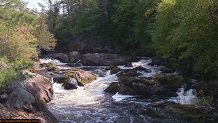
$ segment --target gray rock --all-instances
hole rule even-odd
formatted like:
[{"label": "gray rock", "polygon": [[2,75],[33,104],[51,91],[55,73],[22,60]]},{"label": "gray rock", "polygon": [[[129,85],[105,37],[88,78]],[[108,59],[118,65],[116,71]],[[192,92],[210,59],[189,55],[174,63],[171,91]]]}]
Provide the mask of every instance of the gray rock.
[{"label": "gray rock", "polygon": [[155,95],[164,97],[168,97],[177,96],[176,92],[179,87],[185,83],[185,79],[183,77],[179,76],[161,76],[157,78],[138,77],[138,75],[136,74],[134,74],[134,70],[130,70],[126,73],[125,73],[118,75],[119,77],[119,82],[117,83],[113,83],[104,91],[111,93],[119,92],[121,94],[127,94],[134,95],[134,94],[147,96],[151,96]]},{"label": "gray rock", "polygon": [[8,107],[18,109],[23,109],[25,107],[26,110],[27,108],[30,109],[32,108],[32,105],[35,101],[35,97],[29,92],[23,89],[18,87],[19,88],[17,88],[11,93],[10,93],[7,101],[6,104]]},{"label": "gray rock", "polygon": [[56,54],[52,54],[51,57],[59,60],[62,62],[68,63],[69,62],[69,58],[67,54],[61,53],[54,53]]},{"label": "gray rock", "polygon": [[41,75],[37,74],[34,77],[26,79],[26,80],[22,82],[26,88],[28,92],[32,93],[36,98],[38,100],[44,100],[46,102],[50,102],[53,97],[53,93],[52,82],[47,78]]},{"label": "gray rock", "polygon": [[82,64],[85,65],[96,65],[100,66],[101,65],[105,66],[114,65],[121,65],[126,64],[129,60],[130,58],[122,56],[116,54],[112,54],[96,53],[86,53],[88,54],[84,54],[82,57]]},{"label": "gray rock", "polygon": [[7,89],[8,98],[7,103],[6,101],[8,107],[19,108],[17,109],[24,108],[29,108],[31,109],[33,103],[39,103],[37,102],[43,103],[48,102],[52,99],[53,95],[53,93],[52,82],[48,79],[45,77],[38,74],[32,74],[32,77],[27,79],[23,81],[17,81],[10,84]]},{"label": "gray rock", "polygon": [[64,82],[62,86],[64,86],[64,89],[70,90],[71,89],[77,89],[78,85],[78,83],[76,79],[74,78],[68,78],[67,81]]},{"label": "gray rock", "polygon": [[70,77],[75,78],[78,82],[83,84],[84,85],[96,79],[96,76],[94,75],[93,74],[81,69],[72,69],[74,70],[70,70],[66,72],[66,77]]},{"label": "gray rock", "polygon": [[73,51],[68,54],[69,58],[69,62],[71,63],[75,63],[79,61],[81,58],[81,54],[80,53],[76,51]]}]

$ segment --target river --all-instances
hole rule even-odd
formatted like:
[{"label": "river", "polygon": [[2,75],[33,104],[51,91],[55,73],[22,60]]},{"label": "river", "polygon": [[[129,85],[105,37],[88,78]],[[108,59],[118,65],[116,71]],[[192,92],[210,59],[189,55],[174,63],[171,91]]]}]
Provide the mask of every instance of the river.
[{"label": "river", "polygon": [[[62,85],[54,82],[53,86],[54,92],[54,99],[47,104],[48,109],[53,113],[60,123],[172,123],[179,122],[183,123],[188,121],[186,121],[176,117],[173,117],[159,109],[149,105],[155,102],[160,102],[168,100],[175,101],[175,97],[168,99],[151,99],[140,96],[123,95],[116,93],[115,95],[103,92],[112,82],[118,82],[118,77],[114,74],[110,74],[110,71],[106,71],[104,66],[101,67],[97,66],[82,66],[80,67],[94,73],[101,73],[101,75],[95,74],[98,76],[97,79],[88,84],[83,87],[79,87],[73,90],[65,90]],[[149,73],[142,73],[142,75],[148,77],[152,77],[156,75],[161,73],[160,67],[154,66],[149,66],[148,63],[152,61],[149,60],[141,60],[137,62],[133,62],[131,67],[118,66],[122,69],[133,69],[134,67],[141,66],[149,69],[153,72]],[[65,66],[67,65],[56,60],[46,59],[41,59],[41,62],[52,62],[59,66],[61,70],[71,69],[71,67]],[[181,91],[179,94],[181,95]]]}]

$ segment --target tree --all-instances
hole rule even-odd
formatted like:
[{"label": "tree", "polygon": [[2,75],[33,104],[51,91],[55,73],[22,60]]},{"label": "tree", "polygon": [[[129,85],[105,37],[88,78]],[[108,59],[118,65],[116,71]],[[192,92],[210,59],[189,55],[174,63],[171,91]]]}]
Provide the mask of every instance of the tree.
[{"label": "tree", "polygon": [[[5,86],[9,83],[15,80],[19,80],[23,78],[22,70],[31,69],[34,61],[38,59],[38,56],[35,48],[39,45],[44,44],[53,43],[54,40],[51,35],[46,29],[45,21],[44,16],[39,17],[36,13],[31,12],[30,10],[25,7],[25,3],[19,0],[0,0],[0,86]],[[2,65],[7,67],[1,67]],[[34,22],[36,22],[35,24],[34,26]]]},{"label": "tree", "polygon": [[187,74],[198,73],[204,76],[210,77],[213,76],[217,76],[218,70],[218,65],[217,63],[218,59],[217,52],[218,54],[217,29],[218,27],[217,22],[214,21],[215,17],[214,13],[214,9],[217,8],[217,4],[216,0],[191,0],[193,1],[185,0],[163,0],[163,2],[159,4],[158,9],[158,13],[156,17],[156,28],[153,34],[153,41],[158,53],[162,55],[165,58],[171,60],[174,65],[179,68],[183,68],[183,72]]},{"label": "tree", "polygon": [[37,40],[37,46],[39,47],[45,45],[48,47],[53,48],[54,48],[56,44],[56,40],[53,35],[54,34],[51,34],[48,30],[48,26],[46,24],[46,14],[43,12],[41,12],[38,18],[33,22],[34,26],[33,34],[34,36]]}]

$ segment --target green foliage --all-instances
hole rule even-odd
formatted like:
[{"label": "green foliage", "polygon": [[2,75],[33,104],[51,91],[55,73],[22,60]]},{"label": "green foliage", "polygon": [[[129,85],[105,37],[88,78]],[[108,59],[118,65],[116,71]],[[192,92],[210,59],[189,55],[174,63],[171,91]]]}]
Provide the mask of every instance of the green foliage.
[{"label": "green foliage", "polygon": [[[132,51],[140,47],[147,46],[151,41],[150,32],[151,22],[155,21],[153,17],[156,9],[156,6],[159,0],[146,0],[148,1],[140,0],[118,0],[120,1],[114,0],[86,0],[78,1],[76,0],[72,1],[62,0],[62,1],[51,4],[48,13],[47,11],[48,16],[47,20],[50,31],[54,33],[59,42],[63,43],[64,42],[68,42],[72,40],[72,35],[99,36],[104,36],[110,39],[116,43],[125,45],[127,50]],[[66,8],[62,8],[62,6],[66,6]]]},{"label": "green foliage", "polygon": [[217,27],[218,29],[217,21],[214,20],[216,15],[214,13],[214,9],[217,8],[217,4],[216,0],[191,0],[193,1],[185,0],[163,0],[158,7],[158,13],[156,17],[156,28],[153,34],[153,41],[158,53],[162,55],[165,58],[169,59],[173,62],[175,66],[189,70],[184,72],[191,72],[190,75],[193,72],[197,72],[206,75],[217,76],[218,70],[218,63],[217,65],[218,57],[217,55],[218,51],[217,46],[218,48]]},{"label": "green foliage", "polygon": [[46,19],[46,15],[43,13],[41,13],[39,17],[38,17],[34,23],[35,26],[34,27],[33,34],[34,36],[37,40],[37,46],[44,45],[46,45],[52,48],[54,48],[56,44],[56,40],[52,34],[47,30]]},{"label": "green foliage", "polygon": [[[26,69],[30,69],[33,65],[34,61],[38,59],[38,56],[36,50],[37,45],[46,44],[54,46],[54,40],[49,32],[46,32],[45,21],[38,21],[43,20],[43,16],[38,17],[36,13],[31,12],[25,8],[25,4],[20,0],[0,0],[1,5],[0,8],[0,64],[6,65],[7,67],[0,66],[0,86],[5,86],[11,82],[15,80],[22,80],[24,77],[22,71]],[[37,31],[40,32],[41,33],[37,33]]]},{"label": "green foliage", "polygon": [[55,3],[53,3],[50,1],[49,9],[47,12],[47,22],[49,31],[52,32],[59,43],[64,43],[69,42],[72,37],[73,33],[72,35],[73,26],[75,23],[75,19],[77,15],[77,14],[75,11],[76,8],[74,6],[76,1],[72,0],[68,1],[64,0],[62,0]]},{"label": "green foliage", "polygon": [[134,5],[136,4],[135,0],[122,0],[116,1],[118,0],[112,0],[109,4],[108,8],[109,14],[108,38],[109,37],[113,40],[117,41],[121,43],[126,41],[131,37],[133,33],[133,29],[132,29],[134,25],[133,21],[134,15],[135,17],[134,9]]},{"label": "green foliage", "polygon": [[[21,80],[25,78],[21,71],[17,71],[14,67],[15,65],[15,67],[18,65],[14,64],[16,63],[10,64],[6,58],[0,57],[0,80],[0,87],[3,87],[16,80]],[[5,65],[3,66],[1,66],[1,65]]]},{"label": "green foliage", "polygon": [[124,45],[129,51],[134,51],[139,48],[144,48],[150,45],[151,39],[150,31],[152,30],[152,25],[151,25],[154,20],[154,16],[156,11],[156,5],[158,4],[158,0],[157,1],[151,0],[143,1],[145,0],[119,0],[121,1],[112,0],[108,6],[109,18],[108,26],[108,30],[107,34],[109,38]]}]

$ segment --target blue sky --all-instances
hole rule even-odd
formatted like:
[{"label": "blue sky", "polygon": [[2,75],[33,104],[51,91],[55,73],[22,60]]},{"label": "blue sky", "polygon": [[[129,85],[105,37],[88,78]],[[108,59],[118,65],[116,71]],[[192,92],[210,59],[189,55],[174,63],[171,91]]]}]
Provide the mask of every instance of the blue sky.
[{"label": "blue sky", "polygon": [[22,0],[29,3],[27,4],[28,8],[32,8],[31,9],[35,8],[40,9],[38,5],[38,3],[41,3],[46,6],[46,1],[48,0]]}]

